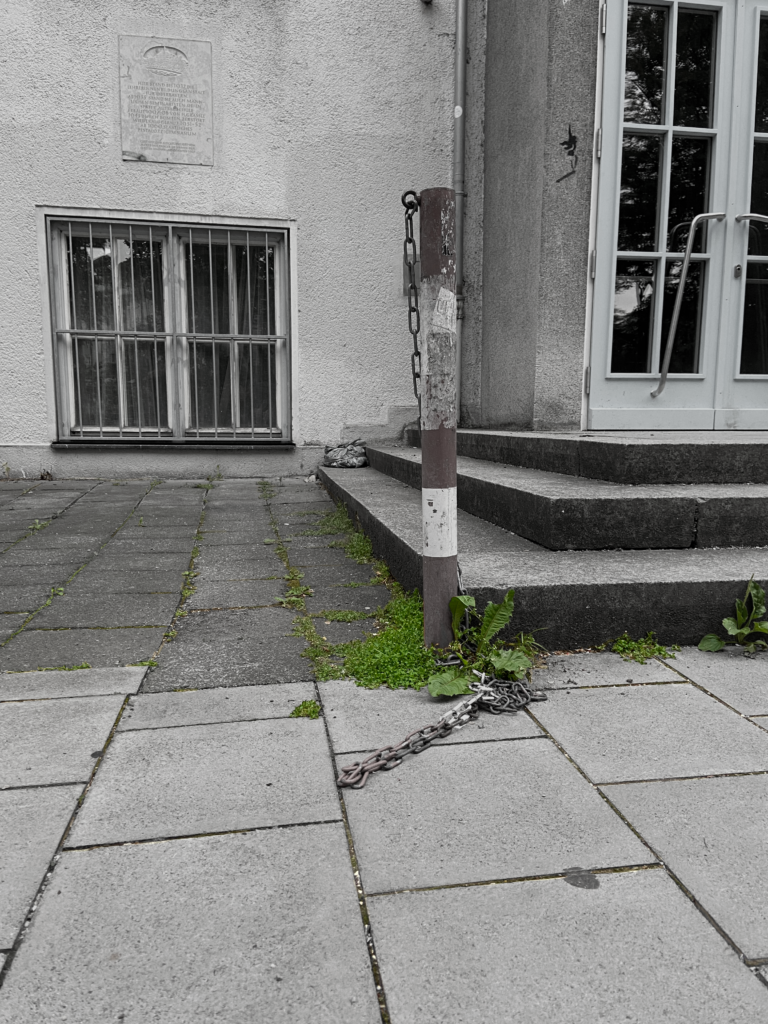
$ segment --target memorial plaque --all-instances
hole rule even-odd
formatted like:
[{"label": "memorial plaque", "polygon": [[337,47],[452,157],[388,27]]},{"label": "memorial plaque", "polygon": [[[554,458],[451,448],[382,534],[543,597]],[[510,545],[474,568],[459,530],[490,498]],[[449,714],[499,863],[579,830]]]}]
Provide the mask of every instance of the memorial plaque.
[{"label": "memorial plaque", "polygon": [[122,160],[204,165],[213,165],[212,84],[212,48],[210,42],[152,37],[121,36],[119,41],[122,148]]}]

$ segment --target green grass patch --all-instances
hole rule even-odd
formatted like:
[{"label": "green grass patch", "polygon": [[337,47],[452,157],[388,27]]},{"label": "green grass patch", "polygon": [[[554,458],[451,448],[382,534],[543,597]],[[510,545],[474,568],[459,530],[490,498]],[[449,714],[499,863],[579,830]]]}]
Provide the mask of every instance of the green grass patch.
[{"label": "green grass patch", "polygon": [[343,645],[343,667],[345,675],[353,676],[360,687],[377,688],[384,684],[391,689],[408,688],[421,689],[435,669],[434,655],[423,647],[423,607],[420,595],[415,591],[410,594],[397,593],[377,617],[382,627],[378,634]]},{"label": "green grass patch", "polygon": [[[611,644],[610,650],[618,654],[626,661],[634,661],[640,664],[645,664],[648,659],[655,657],[674,658],[675,654],[670,652],[679,651],[680,647],[672,644],[669,648],[658,643],[654,631],[649,631],[645,637],[634,641],[626,631]],[[597,650],[606,650],[610,642],[599,646]]]},{"label": "green grass patch", "polygon": [[37,671],[74,671],[88,669],[92,667],[89,663],[84,663],[76,665],[63,665],[51,667],[39,667]]},{"label": "green grass patch", "polygon": [[295,718],[304,718],[317,719],[321,711],[320,705],[314,700],[305,700],[295,707],[288,717]]},{"label": "green grass patch", "polygon": [[309,529],[301,532],[299,536],[322,536],[346,533],[350,534],[354,532],[354,526],[344,506],[339,504],[332,512],[324,513],[314,529]]}]

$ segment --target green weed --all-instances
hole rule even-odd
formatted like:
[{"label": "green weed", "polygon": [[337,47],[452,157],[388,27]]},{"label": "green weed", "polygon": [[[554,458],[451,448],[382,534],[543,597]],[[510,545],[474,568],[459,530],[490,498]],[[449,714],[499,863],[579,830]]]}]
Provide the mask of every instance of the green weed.
[{"label": "green weed", "polygon": [[295,718],[305,717],[312,719],[317,719],[321,711],[320,705],[314,700],[305,700],[295,707],[288,717]]},{"label": "green weed", "polygon": [[[626,661],[634,661],[640,664],[645,664],[647,660],[654,657],[671,658],[676,657],[672,652],[680,650],[680,646],[672,645],[668,648],[658,643],[654,631],[649,631],[645,637],[634,641],[626,631],[612,643],[609,650],[620,655]],[[604,650],[611,642],[598,646],[596,650]]]},{"label": "green weed", "polygon": [[38,667],[37,671],[73,671],[89,669],[92,667],[89,663],[84,663],[76,665],[63,665],[51,667]]},{"label": "green weed", "polygon": [[28,527],[28,532],[36,532],[41,530],[45,528],[50,525],[50,521],[40,521],[37,519],[35,519],[33,524]]},{"label": "green weed", "polygon": [[[746,653],[755,653],[758,647],[766,649],[768,645],[764,637],[768,632],[768,621],[762,620],[766,613],[765,593],[752,576],[748,583],[744,598],[736,601],[734,617],[723,618],[722,623],[731,639],[722,639],[716,634],[708,634],[700,641],[698,648],[703,651],[718,652],[728,645],[744,646]],[[757,638],[751,638],[753,634],[758,634]]]},{"label": "green weed", "polygon": [[434,671],[434,655],[423,647],[423,607],[420,595],[415,591],[411,594],[397,594],[377,616],[381,627],[380,632],[344,645],[338,652],[342,654],[344,675],[353,676],[360,687],[374,688],[384,685],[391,689],[408,688],[421,689]]},{"label": "green weed", "polygon": [[354,526],[344,506],[339,504],[332,512],[324,513],[314,529],[309,529],[301,532],[299,536],[322,536],[354,532]]},{"label": "green weed", "polygon": [[154,659],[146,659],[148,660],[141,661],[137,663],[130,663],[129,667],[142,667],[157,668],[158,662]]}]

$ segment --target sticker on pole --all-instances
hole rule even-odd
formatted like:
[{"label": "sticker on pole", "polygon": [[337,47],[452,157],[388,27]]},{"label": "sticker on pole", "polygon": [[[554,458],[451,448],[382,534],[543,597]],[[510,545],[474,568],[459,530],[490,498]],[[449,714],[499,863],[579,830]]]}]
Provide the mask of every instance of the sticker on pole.
[{"label": "sticker on pole", "polygon": [[441,287],[435,303],[431,326],[433,330],[455,332],[456,328],[456,297],[454,293],[448,289]]},{"label": "sticker on pole", "polygon": [[423,541],[423,556],[439,558],[457,555],[457,487],[448,488],[422,488]]}]

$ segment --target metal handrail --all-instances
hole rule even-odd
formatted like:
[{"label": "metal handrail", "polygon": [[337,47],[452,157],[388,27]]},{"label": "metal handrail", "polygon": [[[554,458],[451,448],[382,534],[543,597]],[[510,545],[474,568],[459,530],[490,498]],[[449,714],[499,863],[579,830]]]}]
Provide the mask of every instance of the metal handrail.
[{"label": "metal handrail", "polygon": [[[691,221],[688,240],[683,261],[681,273],[663,362],[660,380],[656,389],[651,392],[651,397],[657,398],[665,388],[681,309],[685,285],[690,263],[696,231],[699,225],[707,220],[724,220],[726,213],[704,213],[695,216]],[[768,218],[764,218],[767,222]]]}]

